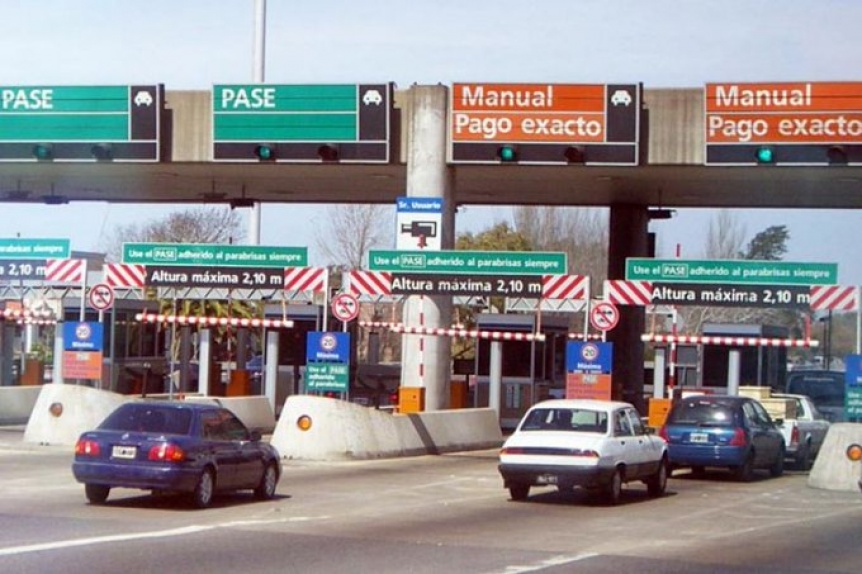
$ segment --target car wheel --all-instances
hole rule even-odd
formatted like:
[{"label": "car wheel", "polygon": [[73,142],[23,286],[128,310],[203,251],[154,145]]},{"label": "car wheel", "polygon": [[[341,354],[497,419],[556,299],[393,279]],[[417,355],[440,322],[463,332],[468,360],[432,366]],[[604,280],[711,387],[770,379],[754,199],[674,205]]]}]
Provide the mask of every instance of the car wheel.
[{"label": "car wheel", "polygon": [[526,484],[519,484],[521,483],[509,486],[509,490],[511,499],[515,501],[521,501],[526,500],[529,494],[530,485]]},{"label": "car wheel", "polygon": [[213,471],[209,468],[204,470],[200,476],[195,489],[192,494],[192,502],[196,508],[205,508],[210,506],[214,495],[215,481]]},{"label": "car wheel", "polygon": [[769,470],[771,477],[779,477],[783,474],[784,470],[784,465],[785,451],[783,447],[779,451],[777,458]]},{"label": "car wheel", "polygon": [[610,505],[617,505],[620,499],[622,490],[622,475],[621,471],[618,467],[614,472],[613,476],[604,489],[604,498],[606,503]]},{"label": "car wheel", "polygon": [[748,482],[752,480],[754,472],[754,453],[750,452],[747,456],[743,464],[733,468],[734,476],[741,482]]},{"label": "car wheel", "polygon": [[667,483],[668,473],[666,460],[662,459],[656,473],[647,480],[647,484],[648,494],[653,497],[658,497],[665,493]]},{"label": "car wheel", "polygon": [[91,484],[85,484],[85,493],[88,500],[91,504],[102,504],[107,500],[110,491],[110,487],[101,485]]},{"label": "car wheel", "polygon": [[266,467],[262,476],[259,484],[254,491],[255,497],[262,500],[272,499],[275,495],[278,478],[278,473],[275,463],[270,462]]}]

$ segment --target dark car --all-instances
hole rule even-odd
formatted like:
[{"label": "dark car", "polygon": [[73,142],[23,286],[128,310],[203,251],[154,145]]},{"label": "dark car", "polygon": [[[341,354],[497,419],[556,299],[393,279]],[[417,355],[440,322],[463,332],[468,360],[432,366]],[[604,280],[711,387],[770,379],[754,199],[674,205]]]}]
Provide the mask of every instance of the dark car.
[{"label": "dark car", "polygon": [[97,429],[83,433],[77,442],[72,470],[77,481],[83,483],[88,500],[95,504],[105,503],[111,488],[120,487],[165,492],[186,493],[198,508],[210,506],[214,493],[250,489],[260,500],[273,498],[281,472],[280,456],[275,447],[261,440],[260,432],[250,430],[229,410],[218,406],[177,401],[141,401],[127,403],[119,407],[102,422]]},{"label": "dark car", "polygon": [[764,408],[758,401],[746,397],[719,395],[697,395],[680,400],[673,405],[659,434],[668,442],[669,462],[673,468],[690,467],[696,473],[701,473],[705,467],[728,467],[741,482],[751,480],[755,469],[767,468],[772,476],[780,476],[783,472],[785,449],[783,437]]},{"label": "dark car", "polygon": [[819,370],[802,370],[800,371],[791,371],[788,375],[786,387],[786,392],[792,394],[807,395],[814,403],[817,409],[831,422],[845,422],[845,373],[841,371]]}]

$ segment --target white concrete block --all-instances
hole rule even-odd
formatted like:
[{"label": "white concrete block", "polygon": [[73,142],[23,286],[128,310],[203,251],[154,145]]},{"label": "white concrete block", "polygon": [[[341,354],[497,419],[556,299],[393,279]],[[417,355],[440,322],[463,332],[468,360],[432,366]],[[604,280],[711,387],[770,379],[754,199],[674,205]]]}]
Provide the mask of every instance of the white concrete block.
[{"label": "white concrete block", "polygon": [[854,462],[847,459],[846,450],[849,445],[854,443],[862,445],[862,423],[832,423],[820,451],[809,474],[808,481],[808,487],[830,490],[849,491],[859,491],[858,481],[862,475],[862,462]]}]

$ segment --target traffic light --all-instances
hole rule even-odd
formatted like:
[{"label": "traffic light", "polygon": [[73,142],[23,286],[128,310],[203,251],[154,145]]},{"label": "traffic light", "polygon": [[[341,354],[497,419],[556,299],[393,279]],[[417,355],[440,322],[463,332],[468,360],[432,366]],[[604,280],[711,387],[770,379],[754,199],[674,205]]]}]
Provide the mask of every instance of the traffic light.
[{"label": "traffic light", "polygon": [[112,153],[112,149],[110,144],[96,144],[91,147],[90,151],[92,156],[99,161],[105,161],[113,159]]},{"label": "traffic light", "polygon": [[53,159],[53,146],[50,144],[35,144],[32,149],[32,153],[35,158],[40,161],[45,161]]},{"label": "traffic light", "polygon": [[564,156],[570,164],[584,164],[586,159],[585,154],[585,148],[581,146],[568,146],[564,152]]},{"label": "traffic light", "polygon": [[770,164],[774,163],[775,159],[774,151],[772,147],[764,146],[758,148],[756,152],[756,159],[758,164]]},{"label": "traffic light", "polygon": [[827,152],[828,161],[830,165],[840,165],[848,163],[848,157],[847,148],[844,146],[835,145],[830,147]]},{"label": "traffic light", "polygon": [[268,144],[260,144],[255,147],[254,153],[257,158],[262,161],[274,161],[276,156],[275,149],[274,145]]},{"label": "traffic light", "polygon": [[322,161],[327,162],[332,162],[337,161],[339,155],[337,146],[326,144],[319,147],[317,152]]},{"label": "traffic light", "polygon": [[517,152],[514,146],[509,145],[505,145],[497,148],[497,157],[504,163],[508,163],[517,161]]}]

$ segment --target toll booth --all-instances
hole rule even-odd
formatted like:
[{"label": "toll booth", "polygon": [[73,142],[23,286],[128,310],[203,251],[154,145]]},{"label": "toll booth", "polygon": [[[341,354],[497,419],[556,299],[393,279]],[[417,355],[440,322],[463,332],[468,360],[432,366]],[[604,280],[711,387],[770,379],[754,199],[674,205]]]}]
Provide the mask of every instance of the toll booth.
[{"label": "toll booth", "polygon": [[[166,380],[168,372],[168,362],[166,352],[166,332],[163,326],[157,323],[144,323],[137,320],[136,315],[143,312],[156,313],[159,308],[158,302],[126,299],[116,299],[111,309],[101,312],[104,332],[102,380],[87,382],[102,389],[125,394],[146,395],[166,392]],[[81,301],[76,299],[63,299],[62,321],[81,322]],[[100,312],[85,306],[83,321],[98,323]],[[63,375],[55,367],[55,381]],[[56,329],[62,328],[59,322]]]},{"label": "toll booth", "polygon": [[[501,364],[502,384],[499,409],[501,426],[505,428],[514,428],[527,409],[535,403],[545,399],[564,396],[566,375],[565,370],[565,357],[570,318],[566,316],[550,315],[504,314],[484,313],[477,316],[477,328],[481,331],[501,331],[528,334],[538,332],[545,335],[545,341],[513,340],[501,341]],[[473,390],[474,404],[478,407],[489,407],[492,341],[480,338],[477,342],[474,371],[476,383]]]},{"label": "toll booth", "polygon": [[[727,389],[729,356],[732,349],[740,352],[740,370],[739,377],[740,385],[751,386],[768,386],[776,390],[784,390],[787,373],[787,348],[782,346],[730,346],[704,345],[702,349],[701,386],[716,389],[719,393]],[[784,327],[756,324],[707,324],[702,327],[702,335],[709,336],[775,338],[789,338],[789,330]]]}]

